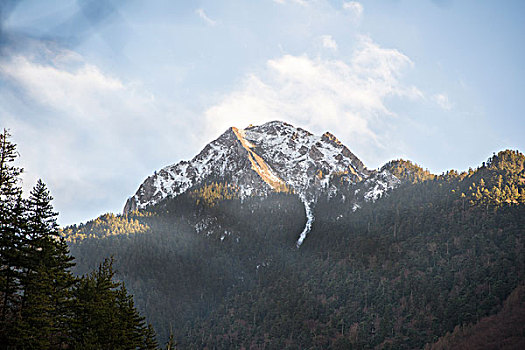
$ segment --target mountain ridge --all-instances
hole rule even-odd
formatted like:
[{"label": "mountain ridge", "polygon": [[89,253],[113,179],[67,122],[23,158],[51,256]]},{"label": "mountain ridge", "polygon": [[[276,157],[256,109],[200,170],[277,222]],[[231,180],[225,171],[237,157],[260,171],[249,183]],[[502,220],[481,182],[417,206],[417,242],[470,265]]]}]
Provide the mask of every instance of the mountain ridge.
[{"label": "mountain ridge", "polygon": [[296,246],[300,247],[310,230],[315,219],[314,210],[315,203],[320,195],[334,196],[338,190],[338,185],[333,183],[334,174],[344,177],[346,186],[364,183],[362,196],[353,196],[355,210],[359,209],[361,201],[374,201],[388,191],[399,185],[401,181],[385,168],[380,172],[368,170],[358,157],[356,156],[330,132],[326,132],[321,135],[315,135],[306,130],[281,121],[272,121],[258,126],[251,125],[244,129],[230,127],[216,139],[209,143],[191,161],[183,161],[163,168],[145,180],[134,195],[128,199],[123,210],[124,214],[156,204],[165,199],[175,197],[212,181],[227,184],[229,191],[237,191],[236,196],[243,198],[250,196],[265,196],[272,192],[290,192],[296,194],[304,205],[306,220],[304,228],[297,239]]},{"label": "mountain ridge", "polygon": [[[124,214],[155,204],[164,199],[177,196],[196,186],[217,178],[225,182],[231,182],[239,188],[239,196],[265,195],[270,192],[291,191],[299,194],[305,203],[313,202],[320,193],[335,189],[330,179],[335,174],[344,174],[347,183],[357,183],[370,178],[375,172],[367,169],[360,159],[356,156],[332,134],[328,131],[321,135],[315,135],[303,129],[281,121],[273,121],[257,126],[251,125],[244,129],[230,127],[216,139],[210,142],[191,161],[181,161],[163,168],[147,178],[139,187],[135,194],[127,200],[123,210]],[[386,189],[393,185],[382,186]]]},{"label": "mountain ridge", "polygon": [[[297,193],[271,192],[266,196],[230,197],[224,184],[213,182],[141,210],[115,217],[107,216],[86,224],[66,229],[64,234],[79,262],[77,274],[93,267],[104,256],[114,255],[120,277],[136,297],[137,305],[158,329],[161,339],[167,339],[171,329],[181,348],[379,348],[422,348],[427,344],[447,344],[469,334],[453,331],[496,314],[504,301],[523,280],[525,270],[523,249],[525,188],[525,156],[517,151],[500,151],[476,169],[460,172],[453,170],[435,176],[412,162],[400,160],[390,162],[370,176],[371,181],[348,186],[345,175],[334,173],[329,180],[337,189],[336,194],[319,196],[313,206],[315,219],[301,249],[295,249],[308,215]],[[401,182],[387,195],[373,199],[375,185],[387,184],[391,172]],[[483,322],[471,331],[501,328],[496,324]],[[356,196],[361,200],[367,193],[372,197],[357,210],[354,206]],[[204,200],[211,193],[212,202]]]}]

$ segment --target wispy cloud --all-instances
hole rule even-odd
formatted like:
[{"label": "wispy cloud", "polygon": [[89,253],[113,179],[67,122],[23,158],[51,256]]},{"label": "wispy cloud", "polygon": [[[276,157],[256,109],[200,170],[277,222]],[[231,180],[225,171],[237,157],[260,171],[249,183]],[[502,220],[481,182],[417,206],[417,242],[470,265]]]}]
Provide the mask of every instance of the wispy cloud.
[{"label": "wispy cloud", "polygon": [[338,47],[336,42],[331,35],[323,35],[319,38],[321,38],[322,44],[324,48],[327,48],[336,51]]},{"label": "wispy cloud", "polygon": [[274,0],[274,2],[281,4],[289,3],[293,3],[298,4],[302,6],[306,6],[308,5],[308,1],[306,0]]},{"label": "wispy cloud", "polygon": [[[114,78],[105,75],[95,66],[83,63],[79,68],[70,71],[59,68],[55,65],[37,63],[24,56],[16,56],[3,63],[0,69],[0,74],[19,84],[36,102],[70,112],[75,112],[89,119],[88,112],[94,112],[94,108],[100,106],[100,102],[106,95],[122,92],[125,88],[122,82]],[[59,64],[64,62],[64,56],[58,56],[54,58]]]},{"label": "wispy cloud", "polygon": [[438,104],[438,106],[444,110],[451,110],[452,106],[452,105],[447,95],[443,93],[439,93],[432,96],[433,101]]},{"label": "wispy cloud", "polygon": [[348,2],[343,2],[343,6],[342,4],[343,9],[349,12],[357,19],[361,18],[361,17],[363,13],[363,7],[361,3],[354,1],[350,1]]},{"label": "wispy cloud", "polygon": [[[81,55],[69,50],[56,50],[52,47],[42,47],[49,59],[43,60],[32,55],[18,55],[3,57],[0,61],[0,119],[2,126],[11,128],[15,140],[19,145],[22,163],[26,169],[24,184],[27,190],[40,176],[49,185],[56,199],[55,206],[61,214],[60,223],[77,222],[89,212],[93,218],[105,210],[118,212],[126,197],[135,190],[137,179],[131,179],[126,175],[131,173],[147,175],[151,169],[159,166],[159,157],[182,145],[170,136],[180,127],[173,117],[174,108],[157,99],[137,82],[127,82],[103,72],[96,66],[85,61]],[[18,91],[15,96],[9,91]]]},{"label": "wispy cloud", "polygon": [[202,8],[200,8],[195,11],[197,15],[209,25],[211,26],[215,26],[217,23],[218,22],[210,18]]},{"label": "wispy cloud", "polygon": [[265,70],[247,76],[236,89],[206,111],[206,120],[211,130],[221,130],[233,125],[243,127],[251,123],[261,123],[276,119],[288,121],[317,132],[334,131],[359,153],[368,155],[375,150],[386,148],[388,124],[395,113],[386,106],[385,99],[393,96],[401,98],[419,98],[422,94],[416,87],[404,84],[400,78],[403,70],[413,64],[409,58],[397,50],[382,48],[367,37],[361,37],[359,45],[349,62],[310,57],[306,55],[295,56],[287,55],[268,61]]}]

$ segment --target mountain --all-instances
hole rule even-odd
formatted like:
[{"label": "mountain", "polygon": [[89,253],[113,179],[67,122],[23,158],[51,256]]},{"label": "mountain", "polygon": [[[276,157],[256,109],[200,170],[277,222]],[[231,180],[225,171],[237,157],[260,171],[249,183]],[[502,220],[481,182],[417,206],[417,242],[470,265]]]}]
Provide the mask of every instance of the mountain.
[{"label": "mountain", "polygon": [[314,220],[313,207],[320,194],[336,195],[341,184],[346,187],[360,183],[362,184],[351,197],[353,207],[357,209],[363,201],[374,201],[386,192],[399,185],[401,181],[392,174],[388,168],[383,168],[379,171],[369,171],[355,155],[332,134],[327,132],[319,136],[281,121],[272,121],[259,126],[250,126],[245,129],[231,127],[215,140],[206,145],[202,151],[190,161],[183,161],[163,168],[147,178],[140,186],[135,195],[127,200],[123,212],[125,214],[157,204],[166,199],[175,197],[213,182],[228,184],[228,189],[235,197],[244,198],[251,196],[265,196],[272,192],[290,192],[298,195],[304,205],[307,218],[305,226],[297,241],[297,246],[301,245],[309,231]]},{"label": "mountain", "polygon": [[273,191],[292,191],[312,199],[317,192],[327,189],[330,185],[330,177],[335,174],[344,174],[348,182],[355,183],[361,181],[371,173],[355,155],[333,135],[327,132],[318,137],[307,131],[279,121],[274,121],[258,126],[251,126],[245,129],[229,128],[221,136],[204,147],[202,151],[190,161],[184,161],[165,167],[146,179],[135,194],[126,202],[124,213],[159,203],[163,199],[172,198],[198,185],[214,180],[232,182],[238,189],[238,193],[241,198],[252,195],[263,195]]},{"label": "mountain", "polygon": [[[180,349],[212,348],[291,349],[409,349],[465,343],[485,330],[494,334],[508,325],[507,318],[522,320],[522,308],[505,302],[525,280],[525,157],[521,152],[506,150],[494,155],[477,168],[462,172],[452,170],[436,176],[410,161],[395,160],[374,171],[369,170],[330,134],[316,136],[285,123],[272,122],[243,130],[232,128],[208,145],[191,161],[179,163],[161,170],[145,181],[122,215],[107,214],[86,223],[65,228],[62,232],[77,262],[75,273],[81,274],[94,268],[106,257],[113,256],[118,277],[133,295],[136,305],[158,331],[161,342],[167,340],[171,332]],[[516,327],[501,337],[482,338],[495,342],[503,338],[507,349],[523,343],[522,327]]]}]

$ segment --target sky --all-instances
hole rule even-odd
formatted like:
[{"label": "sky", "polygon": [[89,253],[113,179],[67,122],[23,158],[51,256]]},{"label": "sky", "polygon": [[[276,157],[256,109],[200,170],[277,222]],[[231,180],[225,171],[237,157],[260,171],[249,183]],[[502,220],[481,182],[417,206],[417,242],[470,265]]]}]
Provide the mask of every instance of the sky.
[{"label": "sky", "polygon": [[525,1],[423,0],[344,1],[334,0],[204,0],[200,1],[78,0],[0,0],[0,127],[9,129],[20,153],[19,164],[24,168],[23,187],[27,193],[40,177],[50,188],[61,226],[84,222],[107,212],[121,212],[127,198],[134,194],[144,179],[162,167],[192,158],[207,144],[231,126],[242,128],[274,120],[283,120],[317,134],[332,132],[369,168],[374,169],[393,159],[409,159],[437,174],[450,169],[464,170],[477,167],[495,152],[510,148],[525,152],[525,20]]}]

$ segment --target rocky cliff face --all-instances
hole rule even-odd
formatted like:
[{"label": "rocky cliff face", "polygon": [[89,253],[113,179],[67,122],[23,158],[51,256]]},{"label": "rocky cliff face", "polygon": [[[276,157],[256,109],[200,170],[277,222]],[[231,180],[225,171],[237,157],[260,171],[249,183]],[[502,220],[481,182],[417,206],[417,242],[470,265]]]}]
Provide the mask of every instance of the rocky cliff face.
[{"label": "rocky cliff face", "polygon": [[166,198],[174,197],[194,187],[209,181],[224,181],[237,186],[240,197],[266,194],[270,191],[292,191],[300,196],[306,202],[312,203],[319,194],[336,190],[330,181],[335,174],[348,185],[368,181],[366,187],[374,191],[364,199],[374,200],[383,192],[394,187],[398,180],[391,174],[380,174],[368,170],[358,158],[333,135],[327,132],[320,136],[314,135],[307,131],[279,121],[272,121],[259,126],[251,126],[245,129],[229,128],[218,138],[210,143],[196,156],[190,161],[184,161],[165,167],[146,179],[133,196],[129,198],[124,208],[125,213],[155,204]]}]

